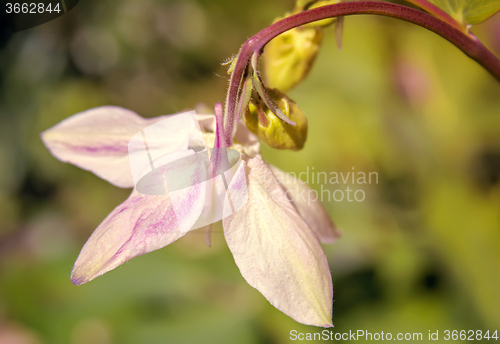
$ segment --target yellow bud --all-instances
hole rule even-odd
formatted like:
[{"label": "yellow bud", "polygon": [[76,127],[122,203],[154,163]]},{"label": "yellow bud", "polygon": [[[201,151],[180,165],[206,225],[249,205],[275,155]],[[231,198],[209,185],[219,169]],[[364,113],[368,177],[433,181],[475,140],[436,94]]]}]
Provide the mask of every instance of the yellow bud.
[{"label": "yellow bud", "polygon": [[262,56],[263,62],[263,74],[266,84],[271,88],[276,88],[286,92],[295,86],[304,79],[308,74],[316,57],[321,45],[323,33],[321,28],[317,27],[300,27],[288,31],[274,38],[266,47]]},{"label": "yellow bud", "polygon": [[295,8],[299,10],[302,10],[314,0],[297,0],[295,4]]},{"label": "yellow bud", "polygon": [[[330,25],[335,22],[338,18],[328,18],[330,19],[325,19],[307,24],[303,26],[305,27],[325,27]],[[341,2],[341,0],[321,0],[323,1],[318,1],[314,3],[306,9],[313,9],[327,5],[335,4]]]},{"label": "yellow bud", "polygon": [[289,125],[276,116],[271,111],[262,101],[255,103],[251,101],[245,113],[245,122],[248,128],[265,143],[274,148],[281,149],[299,150],[303,148],[307,137],[307,118],[294,101],[292,100],[283,93],[276,89],[267,89],[267,91],[276,104],[285,115],[292,121],[296,123],[296,126]]}]

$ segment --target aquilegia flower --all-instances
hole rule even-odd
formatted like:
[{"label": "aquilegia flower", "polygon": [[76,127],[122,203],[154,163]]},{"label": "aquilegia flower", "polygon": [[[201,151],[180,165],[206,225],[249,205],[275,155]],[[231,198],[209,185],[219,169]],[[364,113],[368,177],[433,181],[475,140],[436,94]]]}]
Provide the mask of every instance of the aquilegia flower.
[{"label": "aquilegia flower", "polygon": [[[340,235],[320,202],[316,200],[306,200],[297,196],[309,187],[290,175],[280,181],[275,175],[286,176],[280,170],[265,163],[259,153],[259,142],[241,121],[237,126],[231,148],[240,152],[242,161],[228,188],[238,188],[238,183],[246,185],[248,200],[233,214],[223,219],[224,237],[245,280],[264,295],[272,305],[297,321],[306,324],[325,327],[332,326],[331,314],[333,293],[331,277],[327,260],[320,243],[331,243]],[[111,270],[135,257],[168,245],[186,234],[179,227],[175,216],[199,216],[192,205],[197,199],[186,199],[183,213],[174,212],[171,197],[167,195],[146,195],[138,192],[131,176],[128,145],[132,137],[145,128],[168,116],[146,119],[133,112],[119,107],[100,107],[74,115],[41,134],[42,140],[54,156],[60,160],[90,171],[116,186],[124,188],[134,188],[128,199],[114,209],[97,228],[85,244],[76,261],[71,276],[73,283],[81,285]],[[223,147],[225,141],[222,120],[222,107],[218,104],[214,115],[197,115],[206,145],[210,147]]]}]

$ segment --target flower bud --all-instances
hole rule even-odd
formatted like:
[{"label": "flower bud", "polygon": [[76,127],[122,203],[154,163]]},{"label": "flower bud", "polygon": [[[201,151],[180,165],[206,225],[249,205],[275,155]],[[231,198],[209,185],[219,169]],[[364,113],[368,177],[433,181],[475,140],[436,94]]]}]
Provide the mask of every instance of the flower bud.
[{"label": "flower bud", "polygon": [[323,33],[321,28],[317,27],[299,27],[290,30],[274,38],[266,47],[263,56],[263,74],[265,82],[270,88],[276,88],[286,92],[294,87],[305,78],[308,74],[316,57],[321,45]]},{"label": "flower bud", "polygon": [[[338,18],[328,18],[330,19],[325,19],[313,22],[309,24],[304,25],[304,27],[325,27],[330,25],[335,22]],[[313,9],[324,6],[339,3],[342,1],[340,0],[323,0],[315,2],[310,6],[306,8],[309,9]]]},{"label": "flower bud", "polygon": [[299,108],[297,104],[283,93],[276,89],[267,89],[268,93],[279,108],[290,120],[296,123],[295,127],[286,123],[276,116],[272,112],[260,99],[256,102],[251,101],[245,113],[245,122],[248,128],[265,143],[274,148],[281,149],[299,150],[303,148],[305,142],[307,137],[307,118]]}]

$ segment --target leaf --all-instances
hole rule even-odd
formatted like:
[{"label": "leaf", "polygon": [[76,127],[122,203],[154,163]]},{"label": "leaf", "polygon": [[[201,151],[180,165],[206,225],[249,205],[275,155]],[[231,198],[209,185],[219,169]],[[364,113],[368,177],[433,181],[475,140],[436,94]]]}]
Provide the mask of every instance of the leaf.
[{"label": "leaf", "polygon": [[448,13],[451,14],[461,13],[463,9],[465,6],[466,1],[464,0],[432,0],[430,1]]},{"label": "leaf", "polygon": [[430,2],[434,4],[446,12],[452,17],[464,26],[478,24],[484,21],[499,11],[500,11],[500,0],[430,0]]},{"label": "leaf", "polygon": [[465,20],[468,24],[472,24],[472,25],[480,23],[486,20],[495,14],[500,11],[500,0],[469,0],[465,7]]},{"label": "leaf", "polygon": [[464,9],[466,5],[466,0],[430,0],[430,2],[434,4],[443,10],[460,23],[464,25]]}]

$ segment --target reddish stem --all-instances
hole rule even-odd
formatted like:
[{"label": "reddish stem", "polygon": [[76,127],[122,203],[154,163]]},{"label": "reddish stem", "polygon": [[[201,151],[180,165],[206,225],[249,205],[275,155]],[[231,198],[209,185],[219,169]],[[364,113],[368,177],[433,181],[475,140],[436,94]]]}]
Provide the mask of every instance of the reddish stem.
[{"label": "reddish stem", "polygon": [[447,23],[425,12],[405,6],[379,1],[353,1],[324,6],[302,12],[291,16],[277,22],[264,29],[246,41],[240,50],[235,68],[232,74],[226,100],[226,121],[227,125],[226,136],[227,143],[231,145],[234,114],[240,86],[243,75],[249,60],[254,52],[260,52],[269,41],[280,34],[298,26],[327,18],[363,14],[372,14],[386,16],[404,20],[423,27],[441,36],[452,43],[491,73],[500,82],[500,60],[487,49],[475,36],[467,34]]}]

